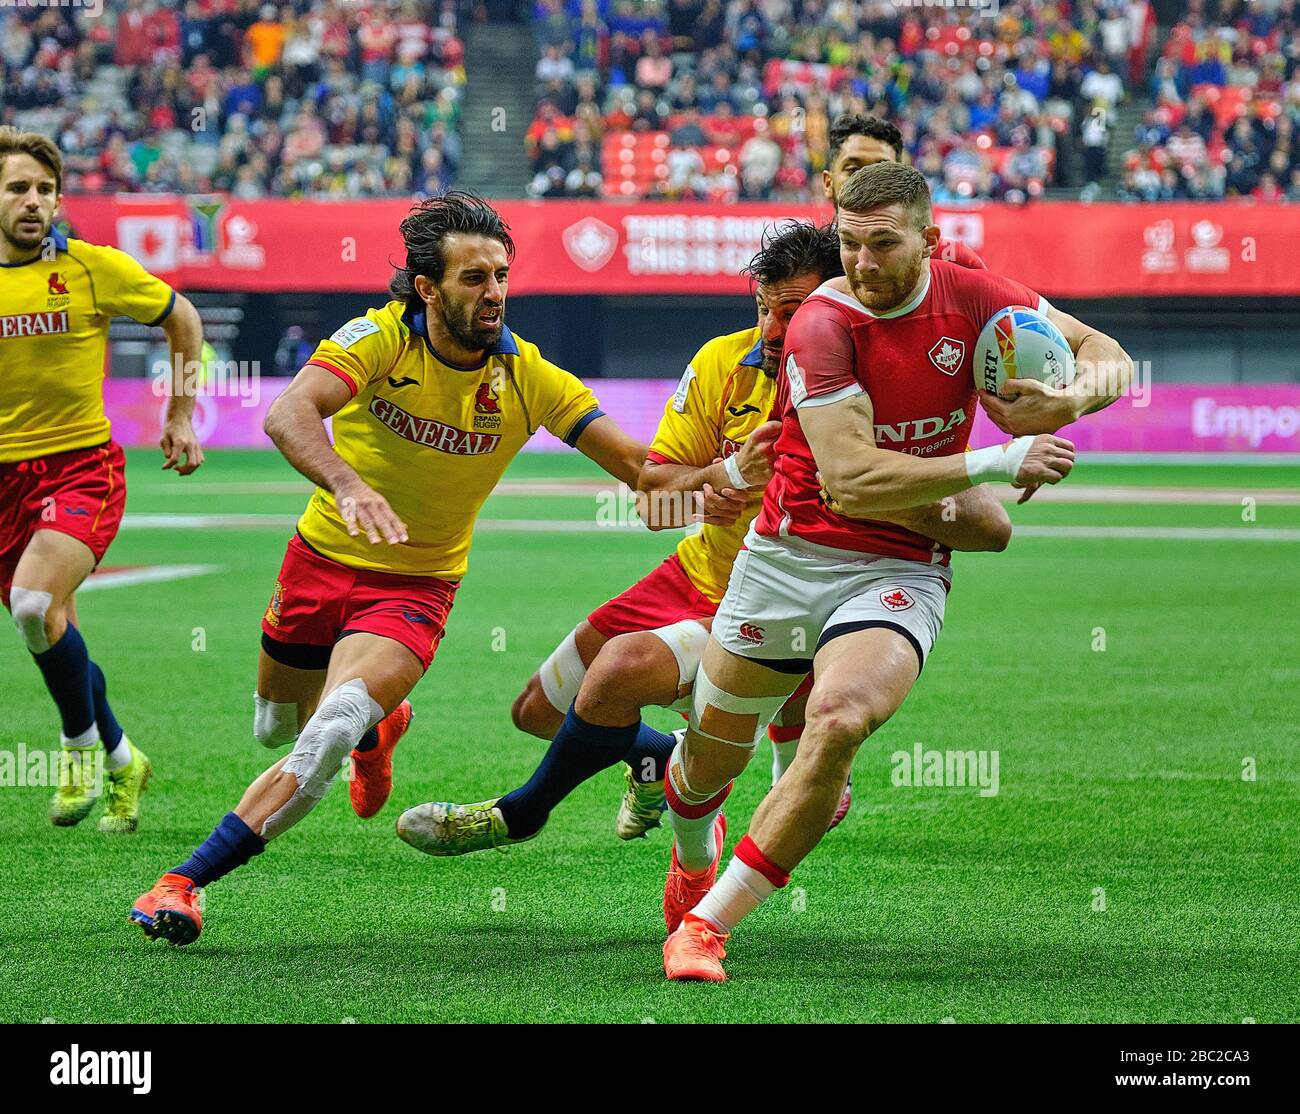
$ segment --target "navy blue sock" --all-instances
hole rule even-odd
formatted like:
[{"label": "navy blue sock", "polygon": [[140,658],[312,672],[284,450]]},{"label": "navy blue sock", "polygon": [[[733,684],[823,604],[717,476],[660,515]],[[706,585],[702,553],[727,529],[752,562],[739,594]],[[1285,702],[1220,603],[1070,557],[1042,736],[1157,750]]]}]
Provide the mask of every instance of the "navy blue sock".
[{"label": "navy blue sock", "polygon": [[636,779],[643,783],[663,780],[668,764],[677,742],[675,735],[658,731],[642,722],[635,741],[624,760],[631,768]]},{"label": "navy blue sock", "polygon": [[617,764],[630,749],[637,736],[639,723],[621,727],[610,727],[591,724],[580,718],[572,704],[564,721],[535,772],[525,785],[501,798],[498,804],[512,838],[524,838],[538,832],[545,824],[551,811],[576,787],[602,770]]},{"label": "navy blue sock", "polygon": [[49,649],[33,656],[61,716],[64,737],[76,738],[95,724],[95,716],[89,655],[83,639],[76,627],[69,623],[60,639]]},{"label": "navy blue sock", "polygon": [[362,753],[372,750],[378,745],[378,725],[375,725],[366,731],[354,748],[355,751]]},{"label": "navy blue sock", "polygon": [[94,714],[101,739],[106,750],[110,752],[116,748],[122,737],[123,732],[107,700],[106,689],[106,680],[101,668],[92,660],[90,668]]},{"label": "navy blue sock", "polygon": [[170,872],[190,878],[198,888],[206,886],[248,862],[253,856],[262,852],[266,842],[253,832],[235,812],[228,812],[212,833],[187,861]]}]

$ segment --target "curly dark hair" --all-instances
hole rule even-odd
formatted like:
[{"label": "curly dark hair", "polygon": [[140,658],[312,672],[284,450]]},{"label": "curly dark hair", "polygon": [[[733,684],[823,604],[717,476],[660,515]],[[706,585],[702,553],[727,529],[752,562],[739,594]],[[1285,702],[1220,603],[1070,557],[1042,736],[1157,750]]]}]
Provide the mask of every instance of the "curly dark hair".
[{"label": "curly dark hair", "polygon": [[888,145],[894,152],[896,160],[902,161],[903,141],[901,131],[894,125],[874,115],[844,113],[835,119],[829,130],[829,150],[828,163],[833,164],[843,144],[852,136],[861,136],[878,139]]},{"label": "curly dark hair", "polygon": [[446,263],[443,245],[448,234],[476,235],[498,240],[506,249],[508,259],[514,260],[515,247],[508,225],[489,203],[471,191],[450,191],[442,195],[429,198],[417,204],[401,222],[400,229],[407,255],[405,267],[396,267],[390,286],[391,295],[404,300],[412,310],[423,310],[423,302],[413,287],[413,278],[420,274],[438,284],[444,276]]},{"label": "curly dark hair", "polygon": [[810,273],[816,273],[822,281],[841,276],[843,272],[839,252],[838,235],[834,224],[818,225],[790,219],[776,226],[764,235],[759,251],[741,272],[757,284],[770,285]]}]

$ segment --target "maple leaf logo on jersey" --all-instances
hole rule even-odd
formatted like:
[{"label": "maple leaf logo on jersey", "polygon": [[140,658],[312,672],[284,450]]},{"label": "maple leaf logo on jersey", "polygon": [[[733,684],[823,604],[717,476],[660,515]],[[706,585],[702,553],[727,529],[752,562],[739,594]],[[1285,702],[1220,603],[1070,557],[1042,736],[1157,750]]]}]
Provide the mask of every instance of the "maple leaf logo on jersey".
[{"label": "maple leaf logo on jersey", "polygon": [[914,604],[913,598],[904,590],[899,587],[880,594],[880,599],[883,605],[891,611],[901,611],[911,608]]},{"label": "maple leaf logo on jersey", "polygon": [[929,350],[929,357],[933,364],[942,372],[950,376],[955,375],[964,360],[966,351],[964,342],[944,336]]},{"label": "maple leaf logo on jersey", "polygon": [[69,292],[65,283],[61,280],[58,271],[51,273],[48,277],[48,294],[52,296],[67,295]]}]

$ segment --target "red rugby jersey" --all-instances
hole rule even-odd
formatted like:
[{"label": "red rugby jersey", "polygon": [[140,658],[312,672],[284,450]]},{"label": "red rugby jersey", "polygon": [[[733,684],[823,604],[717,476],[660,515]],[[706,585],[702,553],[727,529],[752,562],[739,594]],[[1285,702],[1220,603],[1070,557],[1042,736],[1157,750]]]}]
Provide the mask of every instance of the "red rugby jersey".
[{"label": "red rugby jersey", "polygon": [[1007,305],[1024,305],[1045,312],[1049,303],[1023,284],[989,272],[931,259],[927,281],[910,302],[885,315],[875,316],[847,291],[845,279],[831,280],[819,287],[793,315],[786,337],[774,416],[784,424],[776,445],[776,466],[754,529],[768,537],[792,536],[837,549],[947,564],[950,550],[928,538],[891,523],[846,518],[829,511],[820,498],[816,463],[797,416],[797,409],[829,404],[866,391],[873,403],[876,446],[919,456],[948,455],[965,451],[978,401],[972,367],[976,340],[987,320]]}]

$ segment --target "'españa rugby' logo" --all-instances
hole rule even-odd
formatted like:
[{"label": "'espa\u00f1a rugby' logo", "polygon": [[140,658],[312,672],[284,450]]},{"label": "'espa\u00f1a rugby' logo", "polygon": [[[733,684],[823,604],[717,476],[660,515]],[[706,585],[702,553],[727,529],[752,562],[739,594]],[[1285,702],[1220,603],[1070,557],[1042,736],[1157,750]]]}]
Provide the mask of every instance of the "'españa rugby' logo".
[{"label": "'espa\u00f1a rugby' logo", "polygon": [[384,398],[376,397],[370,403],[369,410],[376,418],[396,434],[411,442],[454,455],[476,456],[493,452],[501,440],[501,435],[464,431],[446,423],[413,415]]},{"label": "'espa\u00f1a rugby' logo", "polygon": [[498,429],[502,426],[502,413],[498,395],[494,392],[490,383],[485,381],[479,384],[475,395],[473,425],[475,430]]}]

